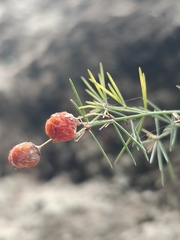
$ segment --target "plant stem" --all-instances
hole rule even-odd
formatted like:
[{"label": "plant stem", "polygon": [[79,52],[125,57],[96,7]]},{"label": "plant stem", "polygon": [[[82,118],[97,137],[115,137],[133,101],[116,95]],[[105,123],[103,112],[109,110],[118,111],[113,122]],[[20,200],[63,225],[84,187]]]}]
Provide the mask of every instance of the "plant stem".
[{"label": "plant stem", "polygon": [[[170,115],[174,112],[175,112],[180,114],[180,110],[163,110],[161,111],[152,111],[146,112],[142,111],[142,113],[135,114],[126,116],[119,117],[115,117],[114,120],[118,122],[119,121],[131,120],[140,118],[145,117],[149,117],[147,116],[154,117],[166,115]],[[93,121],[89,122],[90,126],[93,127],[102,125],[108,123],[112,123],[112,119],[105,119],[107,120],[103,120]],[[168,121],[164,119],[165,122],[169,123]]]},{"label": "plant stem", "polygon": [[36,147],[39,149],[40,149],[50,142],[52,141],[52,139],[48,139],[47,141],[42,144]]}]

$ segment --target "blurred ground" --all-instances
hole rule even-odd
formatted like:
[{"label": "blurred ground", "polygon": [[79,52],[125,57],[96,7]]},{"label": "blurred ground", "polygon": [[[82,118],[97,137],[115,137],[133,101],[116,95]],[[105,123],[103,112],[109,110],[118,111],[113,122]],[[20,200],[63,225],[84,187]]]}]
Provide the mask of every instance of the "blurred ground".
[{"label": "blurred ground", "polygon": [[[77,116],[78,114],[70,103],[69,99],[74,98],[68,81],[69,77],[73,80],[81,95],[83,100],[87,99],[80,77],[87,76],[87,67],[96,75],[98,71],[99,62],[103,63],[105,70],[111,73],[124,95],[125,99],[140,97],[137,69],[140,65],[147,76],[148,94],[149,98],[163,109],[179,109],[180,94],[174,85],[179,84],[180,44],[180,2],[176,0],[128,0],[94,0],[90,1],[80,0],[61,1],[55,0],[43,0],[23,1],[7,0],[0,2],[0,136],[1,143],[0,148],[0,240],[29,240],[53,240],[58,239],[69,240],[73,239],[86,240],[132,240],[155,240],[175,240],[180,239],[179,194],[179,153],[178,144],[171,155],[172,162],[177,177],[173,182],[167,177],[166,187],[162,188],[156,164],[150,166],[140,154],[136,156],[138,166],[134,167],[125,154],[114,170],[110,170],[91,138],[87,135],[78,143],[49,144],[42,153],[42,160],[36,168],[25,171],[15,171],[7,162],[8,151],[17,143],[30,140],[36,144],[40,144],[47,139],[44,133],[44,124],[46,120],[53,112],[66,110],[71,112]],[[110,129],[106,129],[105,133],[101,132],[101,139],[107,152],[113,159],[121,146]]]},{"label": "blurred ground", "polygon": [[37,239],[49,240],[53,239],[72,240],[102,240],[107,240],[111,239],[118,240],[129,240],[133,239],[138,240],[152,240],[156,239],[161,240],[175,240],[180,239],[180,231],[179,226],[180,216],[178,211],[179,205],[179,199],[168,195],[173,193],[169,185],[157,191],[148,190],[138,191],[129,187],[126,176],[118,176],[109,181],[100,178],[91,180],[79,185],[74,185],[64,176],[57,177],[50,181],[45,183],[35,181],[31,176],[22,174],[6,177],[0,181],[0,202],[1,206],[0,225],[0,239],[39,240]]}]

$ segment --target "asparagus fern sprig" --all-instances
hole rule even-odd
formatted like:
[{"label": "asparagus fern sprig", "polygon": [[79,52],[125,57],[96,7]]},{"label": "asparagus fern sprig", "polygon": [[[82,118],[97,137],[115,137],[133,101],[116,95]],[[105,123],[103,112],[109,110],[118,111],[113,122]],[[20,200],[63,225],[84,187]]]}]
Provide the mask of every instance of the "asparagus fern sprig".
[{"label": "asparagus fern sprig", "polygon": [[[97,139],[92,131],[92,127],[97,127],[101,130],[111,124],[113,127],[120,141],[123,146],[116,157],[114,163],[117,163],[124,152],[126,152],[130,157],[133,163],[136,165],[136,161],[133,154],[133,147],[142,152],[146,160],[150,163],[156,160],[158,164],[161,175],[162,184],[164,184],[164,178],[163,167],[165,162],[169,171],[170,176],[174,176],[171,165],[163,139],[169,135],[169,150],[171,152],[176,140],[177,131],[180,125],[180,115],[179,117],[180,110],[162,110],[153,103],[147,99],[147,91],[145,75],[139,67],[139,75],[142,98],[142,107],[132,107],[127,105],[120,90],[109,73],[105,76],[102,64],[100,64],[100,72],[97,79],[94,76],[90,70],[88,69],[89,79],[81,78],[86,87],[86,91],[93,101],[87,101],[83,104],[76,88],[72,81],[70,80],[71,86],[76,98],[76,103],[73,99],[71,101],[79,113],[82,127],[77,135],[77,141],[87,131],[91,134],[111,168],[114,166],[108,157],[100,143]],[[147,116],[153,119],[156,132],[155,134],[143,128]],[[166,125],[163,129],[160,133],[160,124]],[[146,135],[147,139],[142,140],[142,132]],[[108,103],[110,99],[112,103]],[[105,81],[107,77],[108,81]]]}]

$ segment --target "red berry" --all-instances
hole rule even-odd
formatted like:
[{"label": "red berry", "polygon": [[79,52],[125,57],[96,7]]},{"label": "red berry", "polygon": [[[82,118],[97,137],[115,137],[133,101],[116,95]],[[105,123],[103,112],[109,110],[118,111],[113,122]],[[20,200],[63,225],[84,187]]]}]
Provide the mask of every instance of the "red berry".
[{"label": "red berry", "polygon": [[37,146],[30,142],[23,142],[13,147],[9,153],[8,159],[9,163],[13,165],[14,167],[19,169],[26,168],[30,168],[36,166],[40,160],[40,148],[37,147]]},{"label": "red berry", "polygon": [[67,112],[57,112],[59,113],[52,114],[50,118],[46,121],[45,127],[45,131],[48,136],[55,142],[65,142],[73,139],[76,135],[76,131],[78,123],[78,120],[71,114]]}]

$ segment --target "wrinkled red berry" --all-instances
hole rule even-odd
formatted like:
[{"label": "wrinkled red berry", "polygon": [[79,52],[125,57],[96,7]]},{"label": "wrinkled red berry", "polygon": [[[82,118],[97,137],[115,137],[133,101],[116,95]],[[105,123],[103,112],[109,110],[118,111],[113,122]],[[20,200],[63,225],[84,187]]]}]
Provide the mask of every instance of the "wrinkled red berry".
[{"label": "wrinkled red berry", "polygon": [[37,147],[37,146],[30,142],[23,142],[13,147],[9,153],[8,159],[9,163],[13,165],[16,168],[20,169],[25,168],[29,168],[33,167],[37,165],[40,159],[40,148]]},{"label": "wrinkled red berry", "polygon": [[71,114],[67,112],[57,112],[59,113],[52,114],[50,118],[46,121],[45,127],[45,131],[48,136],[55,142],[65,142],[73,139],[76,135],[76,131],[78,123],[77,119]]}]

